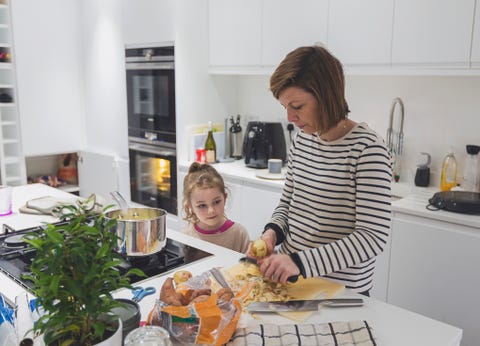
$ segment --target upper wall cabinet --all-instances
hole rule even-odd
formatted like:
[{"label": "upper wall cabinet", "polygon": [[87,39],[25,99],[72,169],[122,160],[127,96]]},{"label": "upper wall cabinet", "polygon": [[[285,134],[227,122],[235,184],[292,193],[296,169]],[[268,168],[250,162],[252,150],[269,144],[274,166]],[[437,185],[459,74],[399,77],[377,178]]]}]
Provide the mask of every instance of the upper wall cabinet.
[{"label": "upper wall cabinet", "polygon": [[471,63],[473,67],[480,67],[480,6],[476,7],[476,17],[474,13],[476,0],[361,0],[302,0],[294,2],[286,0],[209,0],[210,44],[210,73],[242,74],[251,72],[269,74],[288,52],[299,46],[323,43],[335,54],[346,67],[347,73],[414,74],[478,74],[480,70],[469,68]]},{"label": "upper wall cabinet", "polygon": [[262,2],[257,0],[209,0],[209,41],[210,65],[215,66],[261,66],[261,24]]},{"label": "upper wall cabinet", "polygon": [[476,5],[475,18],[475,22],[473,34],[472,43],[471,62],[471,66],[476,68],[480,67],[480,3]]},{"label": "upper wall cabinet", "polygon": [[175,11],[174,4],[174,0],[123,0],[123,32],[125,44],[138,44],[153,43],[169,41],[174,41],[174,15]]},{"label": "upper wall cabinet", "polygon": [[83,144],[83,124],[82,119],[84,112],[83,101],[82,59],[84,53],[81,48],[80,2],[76,0],[47,0],[40,2],[32,2],[28,0],[17,0],[12,2],[13,39],[15,44],[19,107],[22,133],[22,142],[25,156],[32,156],[79,151]]},{"label": "upper wall cabinet", "polygon": [[327,37],[328,0],[298,0],[294,2],[290,0],[263,0],[262,41],[262,64],[266,66],[277,66],[288,52],[300,46],[319,44],[326,45]]},{"label": "upper wall cabinet", "polygon": [[391,61],[391,51],[393,16],[394,5],[392,0],[335,0],[330,2],[328,18],[328,38],[327,43],[328,47],[337,58],[345,65],[357,66],[358,65],[390,65]]},{"label": "upper wall cabinet", "polygon": [[240,72],[243,68],[259,68],[266,67],[270,69],[279,64],[288,52],[299,46],[326,42],[328,10],[328,0],[299,0],[294,3],[287,0],[242,0],[209,0],[209,23],[210,65],[214,68],[234,68]]},{"label": "upper wall cabinet", "polygon": [[469,62],[475,4],[475,0],[421,0],[404,0],[395,2],[392,54],[392,64],[421,65],[432,67],[440,67],[444,66],[455,67],[469,67]]}]

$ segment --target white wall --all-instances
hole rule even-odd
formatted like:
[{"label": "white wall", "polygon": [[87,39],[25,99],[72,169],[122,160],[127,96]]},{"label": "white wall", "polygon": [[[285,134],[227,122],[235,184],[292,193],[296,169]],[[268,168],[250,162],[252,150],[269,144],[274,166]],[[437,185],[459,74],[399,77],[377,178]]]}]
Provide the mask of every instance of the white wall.
[{"label": "white wall", "polygon": [[[416,76],[347,76],[346,81],[346,96],[351,112],[350,116],[353,120],[366,122],[384,138],[388,127],[391,103],[394,97],[401,97],[405,106],[404,140],[405,156],[403,163],[403,172],[400,182],[413,182],[416,166],[420,152],[424,151],[432,154],[432,167],[431,186],[439,186],[439,172],[443,158],[449,150],[450,145],[454,146],[456,156],[462,172],[464,159],[466,154],[465,145],[470,144],[480,145],[480,77],[438,77]],[[269,76],[244,76],[239,78],[238,107],[241,114],[258,116],[262,119],[276,121],[286,118],[286,114],[268,90]],[[395,112],[395,121],[400,119],[398,106]]]}]

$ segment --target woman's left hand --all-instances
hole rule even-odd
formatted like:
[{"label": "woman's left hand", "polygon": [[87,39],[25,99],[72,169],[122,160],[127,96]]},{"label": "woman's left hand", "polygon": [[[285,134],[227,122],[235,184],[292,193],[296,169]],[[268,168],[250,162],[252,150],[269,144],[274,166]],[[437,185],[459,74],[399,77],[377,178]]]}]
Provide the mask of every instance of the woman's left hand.
[{"label": "woman's left hand", "polygon": [[274,254],[258,260],[259,267],[261,272],[264,277],[269,279],[274,282],[279,282],[285,285],[289,277],[296,276],[300,274],[300,270],[290,256],[283,254]]}]

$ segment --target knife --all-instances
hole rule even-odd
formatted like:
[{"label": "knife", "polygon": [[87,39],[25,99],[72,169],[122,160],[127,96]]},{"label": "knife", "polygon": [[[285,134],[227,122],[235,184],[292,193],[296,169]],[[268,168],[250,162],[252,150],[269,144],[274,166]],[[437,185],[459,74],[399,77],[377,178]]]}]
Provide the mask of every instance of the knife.
[{"label": "knife", "polygon": [[301,300],[280,301],[260,302],[256,302],[250,303],[247,307],[247,312],[280,312],[303,311],[317,311],[319,306],[320,305],[334,307],[354,307],[363,306],[363,298],[335,298],[333,299],[323,299]]},{"label": "knife", "polygon": [[[241,262],[253,264],[258,266],[257,260],[255,258],[249,257],[243,257],[238,260]],[[293,283],[295,283],[298,279],[298,275],[294,275],[289,277],[288,277],[287,281]]]}]

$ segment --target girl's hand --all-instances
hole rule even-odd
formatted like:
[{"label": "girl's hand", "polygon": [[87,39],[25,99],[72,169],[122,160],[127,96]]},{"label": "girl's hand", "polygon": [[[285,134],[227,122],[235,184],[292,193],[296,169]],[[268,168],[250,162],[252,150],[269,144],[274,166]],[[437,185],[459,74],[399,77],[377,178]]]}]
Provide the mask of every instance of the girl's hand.
[{"label": "girl's hand", "polygon": [[298,275],[300,274],[300,270],[290,256],[283,254],[274,254],[267,257],[258,260],[258,264],[261,272],[264,277],[269,279],[274,282],[279,282],[285,285],[289,277]]}]

